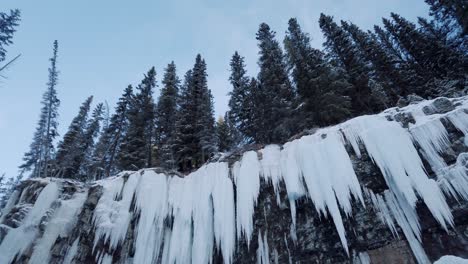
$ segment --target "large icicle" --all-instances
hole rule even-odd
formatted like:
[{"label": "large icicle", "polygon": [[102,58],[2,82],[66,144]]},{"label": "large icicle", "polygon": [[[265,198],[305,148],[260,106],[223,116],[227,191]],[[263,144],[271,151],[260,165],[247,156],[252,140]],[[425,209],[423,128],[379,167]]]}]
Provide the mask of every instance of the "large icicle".
[{"label": "large icicle", "polygon": [[229,176],[229,171],[228,164],[224,162],[220,163],[213,163],[207,165],[209,173],[209,181],[213,183],[212,198],[214,212],[213,219],[215,240],[216,242],[216,247],[221,250],[223,257],[224,263],[229,264],[231,263],[235,247],[235,206],[233,184]]},{"label": "large icicle", "polygon": [[120,242],[124,239],[130,222],[132,217],[132,213],[130,210],[131,203],[140,177],[135,173],[129,175],[127,180],[124,184],[124,178],[122,174],[118,177],[108,180],[102,182],[104,190],[102,195],[95,209],[93,217],[93,222],[96,229],[93,250],[101,238],[105,242],[109,241],[109,245],[111,249],[115,249]]},{"label": "large icicle", "polygon": [[54,214],[48,224],[40,240],[37,241],[30,259],[29,264],[36,264],[49,263],[51,249],[58,237],[64,238],[68,236],[73,227],[75,226],[77,218],[87,197],[87,191],[75,193],[71,199],[67,200],[61,200],[59,208],[55,210]]},{"label": "large icicle", "polygon": [[253,217],[254,209],[260,189],[260,164],[256,152],[252,151],[247,151],[242,157],[241,161],[236,162],[235,169],[233,172],[236,180],[237,194],[237,236],[239,240],[243,234],[248,246],[249,246],[253,231]]},{"label": "large icicle", "polygon": [[193,193],[192,202],[193,231],[192,246],[192,264],[200,264],[211,263],[213,252],[214,231],[213,230],[213,204],[211,198],[212,186],[212,182],[209,177],[217,171],[213,166],[204,166],[190,175],[192,182]]},{"label": "large icicle", "polygon": [[257,264],[270,264],[269,253],[269,248],[267,238],[267,231],[262,238],[261,231],[259,230],[258,236],[258,240],[257,259]]},{"label": "large icicle", "polygon": [[279,185],[282,178],[281,166],[280,162],[281,156],[281,151],[279,145],[269,145],[259,151],[261,154],[262,158],[260,162],[261,164],[261,173],[263,177],[266,181],[271,183],[274,189],[276,196],[277,200],[277,204],[280,204],[279,192]]},{"label": "large icicle", "polygon": [[424,170],[422,162],[411,140],[409,132],[403,128],[396,122],[387,120],[382,116],[374,115],[376,116],[364,116],[355,118],[342,125],[346,138],[351,141],[353,146],[357,144],[357,140],[363,143],[371,157],[380,169],[385,179],[387,184],[393,192],[399,191],[405,198],[410,206],[414,208],[418,199],[414,190],[419,194],[435,218],[443,228],[447,229],[447,224],[453,225],[453,217],[442,193],[436,182],[428,178],[427,174]]},{"label": "large icicle", "polygon": [[169,209],[174,220],[171,233],[170,234],[170,241],[164,243],[170,243],[168,247],[164,246],[164,250],[169,252],[163,252],[167,257],[164,262],[169,264],[178,263],[190,263],[192,258],[192,219],[193,177],[187,176],[186,178],[172,177],[169,182]]},{"label": "large icicle", "polygon": [[22,223],[19,227],[10,230],[3,240],[0,246],[0,263],[11,263],[17,255],[21,255],[26,250],[27,250],[36,237],[38,232],[37,227],[40,223],[41,219],[50,208],[53,202],[58,199],[60,186],[54,181],[52,181],[43,188],[31,210],[22,222]]},{"label": "large icicle", "polygon": [[136,208],[140,213],[140,214],[136,235],[134,263],[149,264],[154,263],[159,257],[164,235],[164,221],[168,212],[167,203],[168,180],[166,175],[162,174],[158,174],[150,170],[145,170],[142,175],[136,193]]},{"label": "large icicle", "polygon": [[344,147],[342,138],[338,131],[330,130],[325,134],[317,134],[304,137],[291,143],[296,144],[299,161],[299,167],[306,183],[309,194],[318,212],[327,215],[327,209],[331,215],[336,227],[344,249],[348,253],[347,243],[345,235],[345,231],[339,207],[339,205],[348,217],[351,213],[352,209],[350,201],[352,195],[364,205],[362,194],[358,180],[353,169],[351,161]]}]

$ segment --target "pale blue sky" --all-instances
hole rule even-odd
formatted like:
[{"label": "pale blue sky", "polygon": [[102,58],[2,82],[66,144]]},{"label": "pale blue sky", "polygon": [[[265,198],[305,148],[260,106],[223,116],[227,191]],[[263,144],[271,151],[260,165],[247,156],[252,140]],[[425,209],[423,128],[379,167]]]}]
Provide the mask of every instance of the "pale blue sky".
[{"label": "pale blue sky", "polygon": [[207,62],[209,87],[214,95],[216,115],[222,115],[227,109],[228,93],[230,89],[228,81],[230,57],[236,49],[245,57],[249,75],[257,75],[257,49],[255,36],[259,23],[266,22],[277,32],[278,39],[282,41],[289,17],[296,17],[305,31],[310,32],[314,47],[321,47],[322,38],[318,24],[318,17],[321,12],[332,15],[337,19],[349,20],[368,30],[375,24],[381,24],[381,16],[388,16],[391,11],[396,12],[411,20],[415,20],[417,16],[427,16],[428,9],[423,0],[294,0],[184,1],[180,0],[170,1],[144,0],[127,1],[121,0],[77,1],[43,0],[1,0],[0,11],[16,8],[22,10],[22,21],[14,39],[15,44],[8,49],[9,58],[21,53],[21,58],[5,73],[6,79],[0,78],[0,173],[6,172],[8,176],[15,176],[23,154],[30,144],[39,114],[41,96],[46,87],[47,75],[53,40],[59,40],[59,53],[58,66],[60,70],[58,92],[61,101],[60,112],[60,131],[63,135],[82,101],[89,95],[95,95],[95,102],[107,101],[111,107],[128,84],[137,84],[152,65],[156,67],[159,83],[163,69],[171,60],[175,61],[180,77],[193,65],[196,53],[201,53]]}]

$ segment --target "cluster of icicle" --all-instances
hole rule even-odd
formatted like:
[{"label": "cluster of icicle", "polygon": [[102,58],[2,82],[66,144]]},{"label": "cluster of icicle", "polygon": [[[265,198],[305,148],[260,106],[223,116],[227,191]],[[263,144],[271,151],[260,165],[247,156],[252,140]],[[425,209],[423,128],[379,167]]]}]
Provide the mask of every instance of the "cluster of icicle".
[{"label": "cluster of icicle", "polygon": [[[292,235],[294,240],[296,200],[305,197],[311,200],[316,212],[325,217],[331,217],[337,230],[344,250],[349,255],[343,217],[352,217],[352,198],[365,207],[365,196],[372,202],[373,208],[396,237],[398,225],[401,229],[419,263],[430,263],[421,244],[420,226],[415,207],[418,200],[423,201],[439,224],[447,231],[453,224],[453,218],[445,197],[450,196],[459,199],[468,199],[468,175],[460,162],[448,167],[439,154],[450,145],[447,132],[440,119],[444,117],[465,135],[465,145],[468,137],[468,98],[459,98],[456,109],[447,113],[427,116],[421,111],[424,106],[430,107],[431,100],[401,109],[391,109],[378,115],[358,117],[336,126],[319,130],[315,133],[287,143],[282,146],[270,145],[258,151],[248,151],[230,168],[226,162],[209,163],[184,178],[157,173],[152,170],[128,173],[97,182],[104,189],[94,213],[93,222],[95,229],[94,249],[99,263],[112,263],[112,252],[124,242],[131,220],[138,214],[138,222],[135,228],[135,251],[133,263],[211,263],[215,248],[219,250],[225,263],[232,263],[237,240],[245,239],[249,245],[253,235],[254,223],[253,215],[260,189],[261,179],[272,184],[277,195],[276,199],[280,204],[279,187],[283,181],[289,201],[292,220]],[[27,249],[38,234],[37,229],[27,228],[36,224],[58,196],[59,186],[52,180],[42,191],[33,207],[21,226],[10,231],[0,246],[0,263],[7,263]],[[47,263],[49,250],[59,235],[64,236],[74,220],[64,220],[79,211],[84,201],[83,194],[78,195],[55,211],[51,221],[64,228],[49,230],[35,243],[31,263]],[[345,148],[346,143],[351,145],[357,158],[362,156],[360,146],[364,146],[365,150],[382,172],[389,189],[379,195],[361,186],[353,168],[350,157]],[[267,237],[268,230],[260,230],[258,236],[257,263],[270,263],[270,258]],[[411,113],[416,121],[407,129],[395,121],[390,121],[385,117],[394,115],[397,111]],[[422,149],[422,154],[437,175],[437,180],[429,179],[415,145]],[[78,238],[67,252],[65,263],[70,263],[77,251]],[[368,256],[364,253],[360,253],[361,262],[368,262]],[[274,249],[272,259],[277,263],[278,253]],[[103,250],[96,246],[103,241],[107,247]],[[173,219],[172,224],[167,225],[167,219]],[[132,211],[133,198],[136,203]]]}]

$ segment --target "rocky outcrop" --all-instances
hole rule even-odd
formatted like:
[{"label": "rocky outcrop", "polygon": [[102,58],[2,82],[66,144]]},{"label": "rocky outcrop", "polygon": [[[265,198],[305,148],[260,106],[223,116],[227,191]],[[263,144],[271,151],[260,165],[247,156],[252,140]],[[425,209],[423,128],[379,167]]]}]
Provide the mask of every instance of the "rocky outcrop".
[{"label": "rocky outcrop", "polygon": [[419,263],[432,262],[447,254],[468,258],[468,98],[439,98],[432,101],[419,101],[406,107],[390,109],[376,116],[360,117],[334,127],[314,130],[282,146],[255,146],[218,159],[187,176],[154,168],[135,172],[124,172],[114,177],[97,182],[85,183],[60,179],[28,179],[20,184],[3,210],[0,219],[0,263],[206,263],[209,258],[215,263],[391,263]]}]

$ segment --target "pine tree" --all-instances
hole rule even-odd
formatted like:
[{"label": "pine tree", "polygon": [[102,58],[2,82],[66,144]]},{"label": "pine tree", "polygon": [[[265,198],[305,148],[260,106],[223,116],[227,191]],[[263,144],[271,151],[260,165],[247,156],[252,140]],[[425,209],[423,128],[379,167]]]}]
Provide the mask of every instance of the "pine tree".
[{"label": "pine tree", "polygon": [[326,40],[324,44],[325,48],[328,52],[328,56],[339,66],[345,70],[349,78],[347,79],[352,86],[349,95],[351,99],[353,114],[358,115],[376,112],[384,108],[383,104],[377,103],[377,97],[373,93],[368,67],[361,57],[357,49],[353,43],[349,35],[339,26],[333,21],[332,17],[321,14],[319,21],[320,27]]},{"label": "pine tree", "polygon": [[54,175],[55,177],[79,179],[79,171],[82,160],[82,145],[84,142],[88,119],[88,115],[93,97],[89,96],[80,107],[78,115],[73,119],[66,134],[64,135],[63,140],[59,142],[57,153],[54,164]]},{"label": "pine tree", "polygon": [[137,88],[138,92],[131,101],[128,110],[128,118],[129,124],[127,132],[121,144],[118,156],[119,169],[124,170],[135,170],[150,167],[152,163],[152,151],[154,131],[154,113],[155,107],[152,94],[156,84],[156,72],[153,66],[144,77],[144,78]]},{"label": "pine tree", "polygon": [[298,116],[301,118],[305,128],[315,125],[328,125],[339,122],[350,115],[350,108],[349,98],[342,95],[350,86],[343,77],[333,73],[332,67],[324,60],[322,52],[311,47],[309,36],[302,31],[296,19],[293,18],[289,20],[289,25],[284,42],[289,67],[292,69],[292,76],[300,98],[301,108],[301,112]]},{"label": "pine tree", "polygon": [[423,96],[432,97],[440,95],[434,82],[436,80],[450,79],[453,80],[461,80],[458,88],[463,89],[466,64],[466,56],[456,50],[451,48],[438,39],[434,39],[417,28],[415,24],[410,22],[397,14],[393,13],[391,15],[393,22],[385,24],[386,28],[398,42],[401,47],[409,54],[411,65],[416,73],[424,79],[426,83],[419,93]]},{"label": "pine tree", "polygon": [[275,39],[275,34],[266,23],[262,23],[259,28],[256,39],[258,40],[259,54],[260,55],[258,63],[260,70],[258,77],[259,84],[264,90],[265,111],[270,113],[265,118],[263,130],[268,131],[268,135],[264,142],[257,143],[279,143],[284,141],[298,130],[291,118],[295,107],[294,102],[295,98],[295,94],[288,78],[287,68],[283,59],[283,53],[278,42]]},{"label": "pine tree", "polygon": [[176,165],[176,159],[174,146],[175,142],[175,131],[177,119],[180,80],[177,76],[175,62],[171,62],[165,70],[164,76],[162,81],[163,87],[160,94],[156,108],[156,136],[157,156],[156,165],[169,169],[175,169]]},{"label": "pine tree", "polygon": [[[6,47],[14,43],[13,42],[12,39],[20,20],[20,12],[17,8],[13,10],[10,10],[10,14],[0,12],[0,62],[4,61],[6,56]],[[0,72],[2,68],[4,67],[0,67]]]},{"label": "pine tree", "polygon": [[358,28],[355,24],[342,21],[342,26],[351,36],[354,42],[359,49],[362,55],[368,63],[371,63],[372,67],[371,76],[383,87],[390,98],[391,104],[395,105],[400,96],[405,96],[409,94],[410,85],[400,73],[391,58],[386,52],[384,48],[379,43],[376,36],[369,32],[365,32]]},{"label": "pine tree", "polygon": [[425,0],[426,3],[430,5],[430,14],[436,18],[439,21],[453,28],[457,24],[462,30],[461,34],[466,35],[468,32],[468,3],[463,0]]},{"label": "pine tree", "polygon": [[92,164],[92,155],[94,151],[95,144],[95,140],[99,133],[102,120],[103,120],[103,115],[104,105],[101,103],[94,108],[91,119],[89,120],[85,131],[84,136],[80,145],[80,156],[78,161],[79,165],[79,174],[83,180],[95,180],[95,176],[91,174]]},{"label": "pine tree", "polygon": [[133,96],[133,89],[130,84],[125,90],[118,102],[114,113],[110,119],[108,126],[104,126],[101,134],[94,150],[90,175],[96,179],[100,179],[106,177],[108,177],[112,174],[117,172],[115,161],[116,160],[116,156],[119,151],[122,140],[126,133],[128,126],[128,118],[127,114],[129,106]]},{"label": "pine tree", "polygon": [[207,86],[206,63],[198,53],[193,69],[186,73],[184,83],[181,90],[180,105],[176,127],[176,139],[175,146],[179,168],[184,171],[188,171],[200,166],[217,151],[217,147],[215,127],[215,123],[213,115],[213,98],[210,91]]},{"label": "pine tree", "polygon": [[221,116],[217,119],[216,125],[216,129],[218,140],[218,148],[220,152],[226,152],[232,148],[233,142],[230,135],[229,128],[225,120],[226,119]]},{"label": "pine tree", "polygon": [[41,103],[42,105],[39,121],[29,151],[23,156],[24,163],[19,167],[23,171],[32,171],[31,177],[50,177],[50,164],[54,154],[54,148],[53,144],[54,140],[58,135],[57,129],[58,125],[58,109],[60,102],[57,96],[56,88],[58,80],[57,60],[58,42],[54,40],[53,49],[53,55],[51,59],[51,66],[49,69],[49,80],[47,84],[47,89],[43,96]]},{"label": "pine tree", "polygon": [[232,57],[230,63],[231,70],[231,74],[229,80],[233,88],[230,93],[230,99],[228,104],[229,108],[229,114],[227,120],[233,123],[238,130],[245,136],[250,133],[246,130],[248,130],[250,119],[249,121],[246,114],[247,112],[247,101],[248,93],[249,79],[246,75],[245,65],[244,61],[244,57],[240,56],[237,51],[236,51]]},{"label": "pine tree", "polygon": [[237,146],[241,141],[241,136],[233,123],[229,119],[229,114],[227,111],[223,118],[221,115],[216,122],[216,130],[218,141],[218,150],[221,152],[226,152],[230,151]]}]

